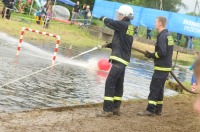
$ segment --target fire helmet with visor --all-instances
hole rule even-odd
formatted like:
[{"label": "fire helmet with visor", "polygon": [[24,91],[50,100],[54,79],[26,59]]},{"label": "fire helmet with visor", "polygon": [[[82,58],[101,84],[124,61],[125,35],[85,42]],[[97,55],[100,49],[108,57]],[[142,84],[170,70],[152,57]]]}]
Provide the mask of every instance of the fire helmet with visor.
[{"label": "fire helmet with visor", "polygon": [[116,9],[115,16],[115,20],[121,20],[125,17],[130,19],[131,20],[135,19],[134,18],[134,14],[133,16],[134,13],[132,7],[127,5],[121,5],[117,11]]}]

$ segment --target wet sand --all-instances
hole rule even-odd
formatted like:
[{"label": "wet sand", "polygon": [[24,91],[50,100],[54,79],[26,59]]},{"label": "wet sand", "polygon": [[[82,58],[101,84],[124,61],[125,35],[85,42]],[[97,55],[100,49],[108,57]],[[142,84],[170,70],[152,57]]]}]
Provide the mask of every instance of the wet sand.
[{"label": "wet sand", "polygon": [[163,114],[162,116],[148,117],[143,117],[137,116],[137,112],[144,109],[146,106],[146,100],[141,100],[124,102],[122,108],[122,116],[115,116],[108,118],[104,118],[96,117],[94,114],[102,109],[102,105],[91,106],[87,106],[75,108],[68,108],[70,107],[44,110],[36,110],[27,112],[9,113],[0,113],[0,131],[4,131],[43,132],[48,132],[50,131],[55,132],[59,131],[68,132],[106,132],[110,131],[119,132],[123,131],[124,132],[183,132],[200,132],[200,119],[197,113],[193,109],[193,103],[195,99],[195,96],[183,95],[178,95],[178,96],[167,98],[165,98]]}]

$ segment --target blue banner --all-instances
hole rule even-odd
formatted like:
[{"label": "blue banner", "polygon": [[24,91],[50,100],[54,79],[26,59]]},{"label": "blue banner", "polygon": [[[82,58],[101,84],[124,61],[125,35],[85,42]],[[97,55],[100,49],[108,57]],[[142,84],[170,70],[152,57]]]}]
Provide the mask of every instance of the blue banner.
[{"label": "blue banner", "polygon": [[[134,20],[131,21],[133,25],[138,26],[144,26],[152,28],[154,28],[154,24],[157,16],[162,16],[166,17],[168,21],[167,26],[168,30],[172,32],[175,32],[190,36],[199,37],[200,37],[200,18],[198,17],[191,16],[182,14],[165,11],[158,10],[154,9],[146,8],[135,6],[129,5],[133,8],[134,12]],[[122,3],[106,1],[102,0],[96,0],[94,5],[93,12],[93,17],[99,18],[102,16],[106,16],[106,17],[114,19],[115,15],[115,11],[122,5]]]}]

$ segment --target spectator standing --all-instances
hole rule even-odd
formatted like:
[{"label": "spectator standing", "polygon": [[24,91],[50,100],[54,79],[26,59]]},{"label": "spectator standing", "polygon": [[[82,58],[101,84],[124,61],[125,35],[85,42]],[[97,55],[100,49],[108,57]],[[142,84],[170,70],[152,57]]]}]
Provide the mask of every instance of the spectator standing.
[{"label": "spectator standing", "polygon": [[[197,84],[196,78],[194,72],[191,79],[192,91],[195,91]],[[191,65],[189,69],[192,70],[194,70],[194,67],[200,55],[200,53],[199,52],[195,52],[195,56],[196,56],[194,63],[193,62],[192,67]]]},{"label": "spectator standing", "polygon": [[193,49],[193,41],[192,43],[193,39],[193,36],[184,36],[186,40],[185,44],[185,48],[192,49]]},{"label": "spectator standing", "polygon": [[149,27],[147,27],[147,34],[146,39],[150,39],[151,40],[152,29]]},{"label": "spectator standing", "polygon": [[186,36],[183,37],[186,39],[185,44],[185,48],[187,48],[189,41],[189,36],[184,35]]},{"label": "spectator standing", "polygon": [[193,47],[193,36],[189,36],[188,47],[188,49],[191,49],[192,51]]},{"label": "spectator standing", "polygon": [[71,24],[74,24],[75,19],[77,19],[78,15],[79,17],[80,7],[80,2],[78,0],[76,4],[73,8],[72,11]]},{"label": "spectator standing", "polygon": [[83,4],[82,9],[80,14],[82,14],[80,15],[84,14],[85,11],[87,6],[86,4]]},{"label": "spectator standing", "polygon": [[5,17],[7,17],[5,18],[9,20],[11,15],[11,10],[13,9],[14,5],[14,0],[2,0],[3,4],[4,2],[4,7],[2,13],[2,18]]},{"label": "spectator standing", "polygon": [[44,28],[49,28],[49,23],[52,16],[52,5],[51,0],[47,5],[47,10],[44,24]]},{"label": "spectator standing", "polygon": [[[199,86],[200,82],[200,57],[199,57],[196,62],[194,66],[194,73],[196,78],[197,84],[197,91],[199,94],[200,90],[200,84]],[[198,94],[196,95],[198,96],[197,99],[194,104],[194,108],[199,114],[200,112],[200,95]]]},{"label": "spectator standing", "polygon": [[90,6],[88,5],[87,4],[86,9],[83,13],[84,15],[84,25],[85,25],[90,21],[88,20],[91,16]]},{"label": "spectator standing", "polygon": [[177,45],[179,45],[181,41],[182,37],[182,34],[178,33],[177,34]]},{"label": "spectator standing", "polygon": [[136,37],[137,39],[138,35],[139,25],[138,27],[137,25],[134,29],[134,37]]}]

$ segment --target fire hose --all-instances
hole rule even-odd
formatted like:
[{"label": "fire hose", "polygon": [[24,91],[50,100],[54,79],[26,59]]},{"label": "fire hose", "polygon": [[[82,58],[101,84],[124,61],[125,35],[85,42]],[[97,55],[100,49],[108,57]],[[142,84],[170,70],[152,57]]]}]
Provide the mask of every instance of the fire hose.
[{"label": "fire hose", "polygon": [[[170,73],[172,76],[181,87],[182,89],[192,94],[199,94],[196,92],[192,91],[188,88],[185,87],[179,80],[173,72],[174,71],[170,71]],[[135,48],[133,48],[134,50],[143,54],[147,53],[146,52],[142,50]]]}]

